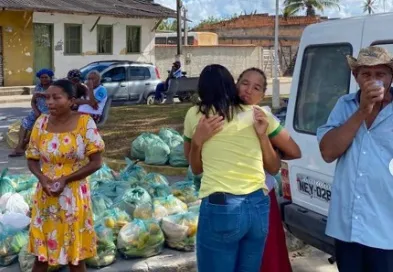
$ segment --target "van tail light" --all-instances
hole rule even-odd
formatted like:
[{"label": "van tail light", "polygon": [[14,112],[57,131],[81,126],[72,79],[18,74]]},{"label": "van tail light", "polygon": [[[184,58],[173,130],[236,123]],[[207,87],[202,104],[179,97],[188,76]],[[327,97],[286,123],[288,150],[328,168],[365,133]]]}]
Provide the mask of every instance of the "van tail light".
[{"label": "van tail light", "polygon": [[292,200],[291,193],[290,184],[289,173],[288,164],[285,162],[281,162],[281,176],[282,188],[283,198],[288,200],[290,201]]},{"label": "van tail light", "polygon": [[160,74],[158,69],[156,66],[155,71],[157,79],[160,79]]}]

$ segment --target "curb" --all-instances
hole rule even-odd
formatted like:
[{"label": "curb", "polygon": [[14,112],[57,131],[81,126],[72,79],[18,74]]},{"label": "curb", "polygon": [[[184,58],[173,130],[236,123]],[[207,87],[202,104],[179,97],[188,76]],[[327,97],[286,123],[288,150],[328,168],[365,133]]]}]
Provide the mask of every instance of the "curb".
[{"label": "curb", "polygon": [[0,104],[6,104],[23,103],[27,103],[31,102],[31,96],[27,96],[22,98],[23,97],[19,97],[4,99],[2,99],[1,95],[0,97]]},{"label": "curb", "polygon": [[[184,167],[173,167],[169,165],[161,166],[152,165],[148,165],[143,162],[138,162],[138,165],[142,166],[147,172],[153,172],[168,176],[186,176],[188,168]],[[118,160],[105,157],[104,158],[104,162],[111,168],[116,171],[119,171],[127,165],[125,161],[123,160]]]}]

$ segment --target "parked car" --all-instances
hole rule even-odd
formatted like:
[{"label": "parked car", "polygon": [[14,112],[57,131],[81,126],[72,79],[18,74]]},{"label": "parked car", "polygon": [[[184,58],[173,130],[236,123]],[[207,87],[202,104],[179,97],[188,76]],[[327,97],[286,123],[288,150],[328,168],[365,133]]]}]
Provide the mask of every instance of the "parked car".
[{"label": "parked car", "polygon": [[93,62],[80,69],[82,74],[82,79],[85,80],[87,75],[90,71],[96,70],[101,73],[102,81],[103,86],[107,88],[109,96],[112,98],[112,102],[122,102],[134,104],[148,103],[154,100],[154,95],[157,84],[161,82],[158,70],[155,66],[149,63],[131,61],[112,60],[108,61],[103,61]]},{"label": "parked car", "polygon": [[393,25],[393,13],[382,14],[337,20],[331,20],[309,26],[304,30],[301,40],[293,76],[289,102],[287,112],[285,126],[302,151],[302,159],[282,162],[282,178],[283,196],[280,201],[283,220],[288,230],[298,238],[315,247],[334,256],[334,239],[325,235],[325,231],[330,200],[332,195],[332,182],[336,163],[328,164],[321,157],[316,135],[317,128],[325,123],[338,98],[348,93],[355,93],[358,87],[347,64],[346,55],[358,55],[359,49],[372,45],[376,45],[384,47],[393,53],[393,42],[391,33],[384,30],[381,26]]}]

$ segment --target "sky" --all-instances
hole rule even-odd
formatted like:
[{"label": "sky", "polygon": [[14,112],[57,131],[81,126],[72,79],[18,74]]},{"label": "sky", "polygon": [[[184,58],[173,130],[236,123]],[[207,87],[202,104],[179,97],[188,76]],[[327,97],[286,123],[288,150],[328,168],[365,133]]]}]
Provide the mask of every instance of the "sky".
[{"label": "sky", "polygon": [[[189,19],[192,20],[192,24],[196,24],[202,20],[211,16],[224,18],[236,14],[244,13],[248,14],[255,11],[259,13],[266,13],[275,14],[275,0],[183,0],[184,4],[189,11]],[[364,14],[362,4],[365,0],[341,0],[341,5],[340,10],[336,9],[326,9],[322,15],[327,16],[330,18],[342,18]],[[155,0],[155,2],[174,9],[176,8],[176,0]],[[393,0],[385,0],[385,12],[393,11]],[[377,5],[375,11],[376,13],[383,12],[384,10],[383,0],[377,0]],[[284,0],[280,0],[281,4]]]}]

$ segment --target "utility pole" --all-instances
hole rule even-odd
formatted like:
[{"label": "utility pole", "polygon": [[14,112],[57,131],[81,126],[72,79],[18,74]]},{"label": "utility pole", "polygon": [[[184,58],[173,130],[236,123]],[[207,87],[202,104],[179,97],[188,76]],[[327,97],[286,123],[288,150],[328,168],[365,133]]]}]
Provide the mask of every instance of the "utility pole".
[{"label": "utility pole", "polygon": [[182,40],[181,42],[182,32],[181,28],[182,24],[182,15],[181,17],[182,11],[181,12],[182,7],[182,3],[181,0],[176,0],[177,2],[177,53],[178,57],[180,57],[182,53]]},{"label": "utility pole", "polygon": [[188,44],[188,32],[187,17],[187,13],[188,11],[186,7],[184,5],[183,9],[184,15],[183,13],[184,19],[183,17],[184,23],[184,27],[183,25],[184,31],[184,45],[187,46]]},{"label": "utility pole", "polygon": [[279,39],[278,40],[279,32],[279,0],[276,0],[275,24],[274,43],[274,72],[273,87],[272,108],[277,110],[280,106],[280,82],[278,77],[279,55],[278,57]]}]

